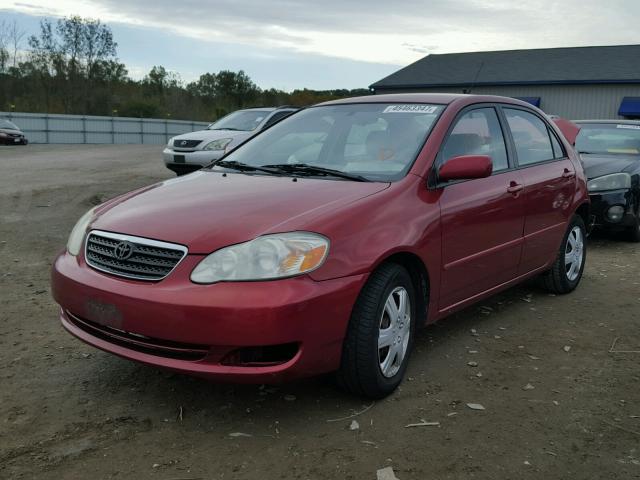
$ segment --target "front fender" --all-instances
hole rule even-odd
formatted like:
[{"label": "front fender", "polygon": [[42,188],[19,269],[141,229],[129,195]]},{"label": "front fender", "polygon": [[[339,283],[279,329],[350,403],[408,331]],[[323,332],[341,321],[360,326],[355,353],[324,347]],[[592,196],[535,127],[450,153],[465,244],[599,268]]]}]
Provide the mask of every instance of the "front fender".
[{"label": "front fender", "polygon": [[[332,216],[328,213],[320,218],[316,219],[317,225],[323,225],[322,231],[331,241],[329,256],[322,267],[309,275],[315,280],[320,281],[370,272],[392,255],[400,253],[410,253],[421,259],[431,278],[432,286],[439,285],[438,274],[440,270],[441,248],[439,192],[427,190],[424,179],[414,175],[408,175],[405,179],[392,185],[384,191],[351,205],[347,212],[343,212]],[[321,231],[314,225],[309,225],[310,231]]]}]

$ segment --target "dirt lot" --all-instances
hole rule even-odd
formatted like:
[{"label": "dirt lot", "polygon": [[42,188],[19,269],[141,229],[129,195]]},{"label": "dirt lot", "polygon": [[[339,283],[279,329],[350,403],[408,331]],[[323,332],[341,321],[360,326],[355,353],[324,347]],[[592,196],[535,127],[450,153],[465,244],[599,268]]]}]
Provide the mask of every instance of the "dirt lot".
[{"label": "dirt lot", "polygon": [[[350,431],[350,419],[331,421],[361,411],[371,404],[339,392],[324,378],[278,387],[219,385],[134,364],[88,347],[64,332],[58,322],[57,308],[49,294],[49,269],[55,254],[60,251],[74,222],[90,206],[119,193],[172,176],[162,165],[158,146],[37,146],[0,148],[0,399],[0,478],[15,479],[324,479],[376,479],[376,470],[391,465],[400,479],[545,479],[640,478],[640,247],[613,238],[592,238],[584,280],[579,289],[567,297],[552,297],[532,284],[520,286],[421,332],[404,385],[397,393],[356,417],[360,429]],[[404,428],[423,419],[440,425]],[[481,403],[485,411],[470,410],[466,403]],[[615,338],[615,349],[636,353],[609,352]]]}]

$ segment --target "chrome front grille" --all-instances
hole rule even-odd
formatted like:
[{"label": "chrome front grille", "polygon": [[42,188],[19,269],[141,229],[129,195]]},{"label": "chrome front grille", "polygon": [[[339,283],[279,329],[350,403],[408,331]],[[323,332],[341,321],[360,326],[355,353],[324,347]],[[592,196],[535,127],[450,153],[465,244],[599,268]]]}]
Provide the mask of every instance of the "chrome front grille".
[{"label": "chrome front grille", "polygon": [[185,148],[193,148],[200,144],[203,140],[181,140],[177,139],[179,140],[174,140],[173,145],[174,147],[187,149]]},{"label": "chrome front grille", "polygon": [[174,269],[187,253],[187,248],[181,245],[169,243],[138,237],[94,230],[90,232],[87,238],[85,248],[85,258],[88,265],[99,271],[123,277],[141,280],[156,281],[163,279]]}]

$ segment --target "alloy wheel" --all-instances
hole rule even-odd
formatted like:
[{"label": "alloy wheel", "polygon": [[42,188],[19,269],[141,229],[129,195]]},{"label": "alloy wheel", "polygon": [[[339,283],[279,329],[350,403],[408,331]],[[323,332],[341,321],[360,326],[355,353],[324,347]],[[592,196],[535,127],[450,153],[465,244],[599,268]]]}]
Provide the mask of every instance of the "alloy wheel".
[{"label": "alloy wheel", "polygon": [[582,229],[578,226],[576,226],[570,231],[565,248],[565,269],[568,281],[575,281],[580,274],[584,256],[584,237]]},{"label": "alloy wheel", "polygon": [[411,306],[408,292],[402,287],[395,287],[387,298],[380,318],[378,340],[378,358],[380,370],[384,377],[390,378],[396,375],[400,369],[408,349],[411,329]]}]

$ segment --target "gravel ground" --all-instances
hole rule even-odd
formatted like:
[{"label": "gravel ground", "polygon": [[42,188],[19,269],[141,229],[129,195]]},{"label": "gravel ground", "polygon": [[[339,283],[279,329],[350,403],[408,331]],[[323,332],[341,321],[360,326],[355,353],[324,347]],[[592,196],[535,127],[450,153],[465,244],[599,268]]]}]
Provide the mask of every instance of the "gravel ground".
[{"label": "gravel ground", "polygon": [[[49,267],[78,217],[89,207],[112,196],[172,176],[162,164],[158,146],[32,146],[0,148],[0,392],[0,479],[151,479],[172,480],[219,479],[375,479],[377,470],[390,465],[399,479],[545,479],[640,478],[640,303],[639,246],[603,236],[591,238],[584,280],[576,293],[561,297],[550,296],[531,283],[512,289],[420,332],[405,382],[397,393],[373,405],[338,391],[327,377],[277,387],[220,385],[135,364],[88,347],[62,330],[49,289]],[[439,424],[404,428],[422,420]],[[486,410],[471,410],[467,403],[482,404]],[[350,430],[351,420],[357,420],[359,428]]]}]

